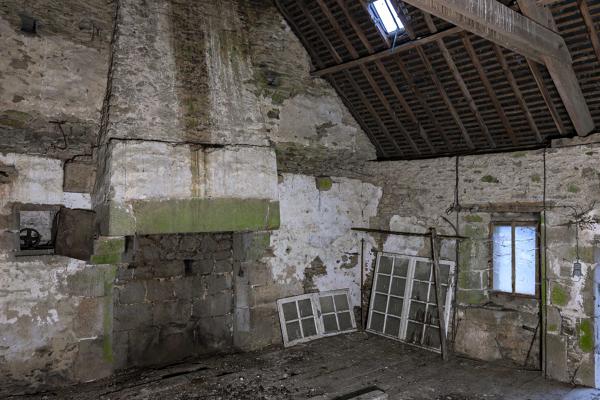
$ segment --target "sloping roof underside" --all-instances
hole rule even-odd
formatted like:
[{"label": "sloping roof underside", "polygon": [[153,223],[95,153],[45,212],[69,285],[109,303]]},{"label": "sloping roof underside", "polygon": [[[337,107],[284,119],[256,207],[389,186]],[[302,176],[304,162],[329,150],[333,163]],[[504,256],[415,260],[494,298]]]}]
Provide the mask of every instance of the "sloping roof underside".
[{"label": "sloping roof underside", "polygon": [[[434,41],[381,59],[352,67],[323,76],[332,84],[376,147],[380,159],[407,159],[541,147],[548,138],[559,136],[561,123],[564,136],[574,135],[573,127],[546,68],[537,64],[541,81],[537,84],[526,58],[467,32],[461,31],[443,37],[443,46]],[[315,70],[337,65],[400,45],[411,40],[406,34],[398,38],[395,44],[385,40],[361,1],[337,0],[279,0],[278,5],[284,16],[311,56]],[[564,37],[573,58],[573,66],[596,125],[600,127],[600,66],[578,7],[576,0],[554,3],[552,10],[560,34]],[[397,7],[406,17],[417,38],[432,35],[423,12],[407,4],[398,2]],[[600,0],[586,0],[595,24],[600,24]],[[454,26],[433,16],[434,27],[439,31],[444,31]],[[444,46],[448,51],[458,73],[453,75],[448,60],[444,58]],[[468,43],[472,44],[475,57],[468,50]],[[474,100],[470,105],[464,89]],[[546,99],[541,95],[543,88],[549,93]],[[553,106],[555,110],[555,120],[549,110]],[[461,78],[466,87],[460,88]],[[508,67],[503,69],[503,58]]]}]

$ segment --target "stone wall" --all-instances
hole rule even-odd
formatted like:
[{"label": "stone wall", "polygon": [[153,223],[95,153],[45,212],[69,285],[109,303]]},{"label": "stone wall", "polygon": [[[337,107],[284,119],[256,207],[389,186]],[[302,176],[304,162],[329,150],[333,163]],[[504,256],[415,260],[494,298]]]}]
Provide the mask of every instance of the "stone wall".
[{"label": "stone wall", "polygon": [[156,235],[136,237],[133,263],[119,267],[115,285],[113,335],[111,353],[113,357],[115,370],[133,367],[168,364],[207,353],[233,350],[233,247],[231,234],[187,234],[183,235]]},{"label": "stone wall", "polygon": [[281,210],[281,224],[279,229],[272,232],[242,234],[234,235],[236,287],[236,346],[245,349],[254,349],[282,341],[276,306],[276,299],[312,292],[349,288],[351,305],[356,309],[360,306],[360,260],[361,242],[359,233],[351,231],[352,227],[368,226],[369,218],[375,216],[382,189],[355,179],[332,177],[316,178],[310,175],[281,174],[279,186]]},{"label": "stone wall", "polygon": [[[450,223],[457,227],[458,233],[470,238],[459,245],[458,268],[457,313],[454,328],[454,350],[481,359],[507,361],[518,365],[539,366],[540,332],[546,356],[542,366],[553,379],[595,386],[593,325],[594,305],[593,282],[595,237],[600,229],[595,223],[580,226],[578,238],[583,277],[579,279],[571,277],[573,263],[577,260],[575,214],[582,214],[592,221],[600,211],[595,203],[600,191],[600,176],[595,160],[598,150],[598,144],[579,145],[566,142],[568,146],[536,151],[477,156],[460,157],[458,161],[458,186],[456,186],[456,158],[447,158],[421,161],[376,163],[369,167],[375,183],[384,189],[376,218],[371,219],[371,227],[403,231],[426,232],[430,226],[445,234],[456,234]],[[493,213],[537,213],[541,219],[541,244],[546,237],[546,247],[541,246],[542,270],[541,288],[545,324],[538,328],[540,309],[538,301],[495,294],[490,289],[489,277],[491,270],[489,223]],[[416,238],[373,235],[372,240],[378,248],[388,251],[428,256],[430,252],[428,241]],[[455,260],[455,245],[448,241],[442,244],[442,258]]]},{"label": "stone wall", "polygon": [[[24,2],[19,0],[6,0],[0,6],[0,92],[0,147],[2,151],[34,154],[66,159],[79,155],[91,155],[96,139],[109,62],[109,45],[112,29],[112,6],[106,2],[95,0],[62,0],[54,1],[36,0]],[[29,18],[36,19],[36,34],[22,31],[22,21]]]}]

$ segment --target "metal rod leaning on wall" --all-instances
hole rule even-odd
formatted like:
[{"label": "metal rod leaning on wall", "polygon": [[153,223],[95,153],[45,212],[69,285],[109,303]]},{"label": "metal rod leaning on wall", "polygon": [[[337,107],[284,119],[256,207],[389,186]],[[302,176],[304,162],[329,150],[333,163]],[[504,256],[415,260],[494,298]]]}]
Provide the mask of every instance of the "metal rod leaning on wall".
[{"label": "metal rod leaning on wall", "polygon": [[360,280],[360,313],[361,330],[365,330],[364,319],[364,313],[363,308],[364,300],[363,296],[364,284],[364,247],[365,241],[363,237],[361,240],[361,256],[360,263],[361,261],[360,271],[361,275]]},{"label": "metal rod leaning on wall", "polygon": [[[376,233],[392,235],[403,236],[426,237],[431,237],[431,232],[425,233],[420,233],[397,231],[384,230],[368,228],[363,228],[357,227],[359,228],[351,228],[351,230],[356,231],[372,233]],[[464,236],[450,235],[437,235],[438,240],[439,239],[466,240],[470,239]]]},{"label": "metal rod leaning on wall", "polygon": [[446,337],[446,326],[442,300],[440,276],[439,257],[439,249],[436,228],[430,228],[431,252],[433,267],[433,271],[435,287],[435,292],[438,315],[441,351],[443,360],[446,361],[448,358],[448,353]]}]

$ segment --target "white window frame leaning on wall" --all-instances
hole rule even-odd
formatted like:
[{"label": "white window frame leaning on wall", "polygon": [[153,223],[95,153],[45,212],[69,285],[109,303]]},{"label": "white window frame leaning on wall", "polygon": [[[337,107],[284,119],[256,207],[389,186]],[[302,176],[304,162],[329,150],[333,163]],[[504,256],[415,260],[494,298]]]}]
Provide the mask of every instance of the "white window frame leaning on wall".
[{"label": "white window frame leaning on wall", "polygon": [[[432,261],[428,258],[404,255],[386,252],[378,252],[371,294],[367,331],[397,340],[418,347],[441,353],[441,348],[434,345],[429,345],[422,343],[426,336],[426,331],[432,330],[437,332],[437,340],[439,340],[439,320],[437,326],[427,318],[438,320],[437,307],[434,312],[429,309],[436,306]],[[447,279],[444,279],[442,285],[445,292],[444,301],[444,318],[447,338],[450,318],[455,281],[455,263],[447,260],[439,260],[440,269],[448,268]],[[420,338],[416,344],[407,336],[409,324],[422,325]],[[416,285],[427,285],[427,295],[426,300],[413,298],[413,290]],[[388,320],[399,321],[399,327],[397,335],[386,333],[386,327]],[[429,278],[423,279],[417,271],[417,262],[420,266],[424,263],[429,264]],[[377,295],[386,297],[385,312],[376,310],[376,299]],[[401,296],[399,292],[393,293],[393,286],[398,279],[405,279],[405,284]],[[389,273],[382,271],[382,258],[394,260]],[[424,305],[423,321],[418,321],[418,317],[414,318],[415,310]],[[382,329],[377,329],[374,322],[374,313],[376,318],[384,317],[384,325]],[[402,301],[401,310],[394,311],[389,300]],[[390,278],[386,289],[385,285],[380,285],[380,280]],[[401,273],[397,271],[398,265],[407,270]]]}]

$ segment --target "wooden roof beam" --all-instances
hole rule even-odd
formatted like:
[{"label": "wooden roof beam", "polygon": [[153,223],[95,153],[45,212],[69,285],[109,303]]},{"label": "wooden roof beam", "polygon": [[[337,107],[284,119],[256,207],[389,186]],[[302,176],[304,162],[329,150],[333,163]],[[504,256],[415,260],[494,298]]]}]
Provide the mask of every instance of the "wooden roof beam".
[{"label": "wooden roof beam", "polygon": [[[572,67],[572,60],[564,39],[557,33],[526,16],[530,14],[530,7],[521,7],[522,15],[496,0],[403,0],[406,2],[426,12],[518,53],[526,57],[545,65],[550,73],[567,111],[578,134],[582,136],[586,135],[594,129],[594,124],[588,107]],[[536,6],[535,0],[526,0]]]},{"label": "wooden roof beam", "polygon": [[[442,55],[446,62],[468,105],[475,118],[479,125],[481,130],[492,148],[496,147],[495,141],[494,141],[472,96],[453,59],[447,47],[442,39],[438,39],[436,42]],[[429,13],[424,12],[424,18],[429,30],[433,33],[437,32],[437,29]]]},{"label": "wooden roof beam", "polygon": [[353,67],[373,62],[384,58],[388,58],[426,44],[434,42],[446,36],[459,33],[463,31],[463,29],[459,27],[453,27],[422,38],[417,39],[396,45],[394,48],[388,49],[359,58],[311,72],[311,76],[320,77],[334,73],[342,70],[346,70]]}]

